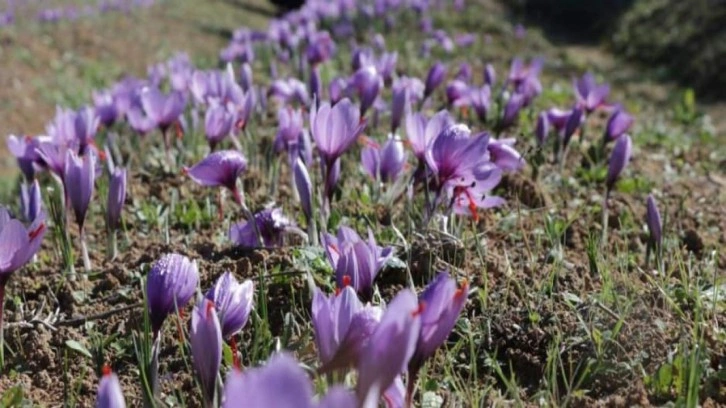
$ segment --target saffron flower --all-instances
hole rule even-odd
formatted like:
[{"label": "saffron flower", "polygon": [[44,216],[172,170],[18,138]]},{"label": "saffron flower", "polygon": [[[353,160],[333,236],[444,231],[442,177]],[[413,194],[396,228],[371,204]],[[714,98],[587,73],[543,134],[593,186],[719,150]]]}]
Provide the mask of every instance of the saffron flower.
[{"label": "saffron flower", "polygon": [[294,180],[296,189],[302,209],[308,223],[309,225],[312,221],[313,214],[312,185],[306,165],[301,158],[297,158],[294,167]]},{"label": "saffron flower", "polygon": [[241,174],[247,170],[247,161],[240,151],[232,150],[222,150],[210,154],[190,168],[185,169],[186,174],[197,183],[204,186],[221,186],[227,188],[232,192],[237,203],[241,205],[243,204],[242,194],[237,186],[237,180]]},{"label": "saffron flower", "polygon": [[391,113],[391,133],[395,133],[401,124],[401,121],[409,108],[409,104],[419,102],[423,97],[424,84],[417,78],[399,77],[393,84],[392,90]]},{"label": "saffron flower", "polygon": [[485,85],[480,88],[473,88],[469,90],[468,98],[471,105],[478,117],[482,122],[486,121],[489,112],[491,108],[491,90],[489,85]]},{"label": "saffron flower", "polygon": [[27,136],[20,136],[10,135],[6,142],[8,150],[16,159],[20,170],[28,181],[34,179],[36,170],[36,162],[41,158],[37,150],[40,144],[38,138],[34,138]]},{"label": "saffron flower", "polygon": [[363,407],[376,406],[380,397],[394,382],[399,375],[405,371],[415,351],[421,328],[421,312],[426,309],[424,305],[420,305],[416,296],[411,290],[405,289],[397,294],[387,307],[376,329],[371,335],[367,346],[362,352],[358,366],[358,381],[356,389],[359,400]]},{"label": "saffron flower", "polygon": [[502,139],[491,139],[488,144],[487,148],[490,155],[490,160],[504,171],[516,171],[521,169],[525,163],[521,155],[514,147],[517,139],[511,138],[506,138]]},{"label": "saffron flower", "polygon": [[390,134],[387,140],[382,147],[372,146],[368,146],[362,149],[361,154],[361,161],[366,172],[374,179],[383,182],[394,182],[399,176],[403,168],[406,161],[406,153],[403,147],[402,141]]},{"label": "saffron flower", "polygon": [[427,75],[425,83],[424,98],[425,100],[433,93],[436,88],[442,84],[445,79],[446,75],[446,68],[442,62],[436,62],[430,69]]},{"label": "saffron flower", "polygon": [[341,387],[333,387],[328,390],[328,394],[320,399],[318,403],[313,402],[313,386],[305,372],[294,358],[285,353],[280,353],[271,357],[264,366],[247,370],[243,373],[237,369],[232,369],[228,375],[224,387],[224,396],[222,400],[222,408],[237,408],[242,400],[246,406],[255,407],[304,408],[355,408],[359,406],[356,397]]},{"label": "saffron flower", "polygon": [[63,184],[66,192],[66,196],[74,213],[76,221],[79,227],[82,253],[84,268],[87,272],[91,270],[91,266],[86,243],[84,226],[86,215],[94,190],[96,171],[96,157],[94,152],[89,152],[81,157],[78,157],[74,151],[68,150],[66,154],[65,166],[63,178]]},{"label": "saffron flower", "polygon": [[157,338],[164,321],[168,315],[176,310],[184,308],[196,291],[199,279],[197,263],[182,255],[174,253],[170,253],[163,256],[154,263],[147,276],[146,288],[147,304],[154,337]]},{"label": "saffron flower", "polygon": [[366,124],[361,122],[360,112],[346,97],[332,107],[326,102],[321,104],[319,108],[311,110],[310,117],[310,129],[314,140],[323,161],[326,184],[325,197],[329,200],[332,193],[332,188],[337,180],[335,167],[340,167],[338,160],[341,155],[351,147]]},{"label": "saffron flower", "polygon": [[231,272],[226,272],[217,279],[215,285],[205,294],[206,298],[214,302],[221,325],[222,337],[228,339],[240,331],[246,324],[253,307],[254,287],[252,280],[246,280],[240,283],[235,279]]},{"label": "saffron flower", "polygon": [[626,167],[630,159],[632,151],[632,142],[630,137],[626,134],[617,139],[610,158],[606,180],[606,189],[608,193],[610,192]]},{"label": "saffron flower", "polygon": [[412,113],[410,110],[407,112],[405,124],[408,142],[416,158],[421,162],[425,161],[426,152],[428,147],[439,134],[453,123],[453,120],[445,109],[437,113],[428,120],[422,113]]},{"label": "saffron flower", "polygon": [[291,165],[300,153],[302,140],[301,141],[304,126],[303,119],[303,115],[301,109],[293,109],[288,106],[286,107],[281,107],[278,112],[278,130],[274,142],[274,146],[276,153],[286,149],[288,156]]},{"label": "saffron flower", "polygon": [[154,121],[164,135],[170,127],[177,122],[185,107],[186,101],[183,94],[177,91],[173,91],[168,94],[164,94],[157,87],[146,87],[141,91],[140,100],[145,113]]},{"label": "saffron flower", "polygon": [[368,239],[364,241],[355,231],[347,227],[340,227],[336,236],[327,233],[323,235],[323,243],[329,260],[335,271],[338,287],[350,286],[365,297],[371,297],[373,282],[389,257],[393,255],[393,247],[381,247],[376,244],[372,231],[369,231]]},{"label": "saffron flower", "polygon": [[466,282],[459,288],[454,280],[445,271],[438,274],[434,281],[427,286],[419,298],[419,302],[424,306],[421,315],[421,328],[414,353],[408,364],[409,377],[407,397],[411,398],[418,373],[426,360],[433,356],[435,352],[446,340],[453,329],[466,302],[468,294],[468,286]]},{"label": "saffron flower", "polygon": [[306,85],[301,81],[295,78],[275,80],[270,86],[268,91],[268,95],[278,100],[282,105],[296,103],[306,106],[310,105],[310,97]]},{"label": "saffron flower", "polygon": [[126,406],[120,383],[116,374],[111,371],[110,367],[106,365],[103,368],[103,375],[99,383],[98,388],[96,402],[96,408],[125,408]]},{"label": "saffron flower", "polygon": [[608,84],[598,84],[592,74],[588,72],[578,79],[574,81],[573,86],[577,100],[578,107],[582,108],[588,113],[589,113],[606,104],[606,99],[610,90]]},{"label": "saffron flower", "polygon": [[31,183],[22,183],[20,191],[20,205],[24,220],[31,223],[37,219],[42,213],[42,202],[40,186],[37,180],[33,180]]},{"label": "saffron flower", "polygon": [[538,115],[535,127],[535,135],[537,143],[540,147],[544,145],[547,139],[549,134],[550,124],[548,117],[547,112],[540,112],[540,114]]},{"label": "saffron flower", "polygon": [[67,146],[77,147],[79,154],[85,154],[87,146],[94,144],[94,140],[100,121],[91,107],[86,107],[75,111],[58,108],[54,119],[47,127],[47,133],[56,144],[63,144]]},{"label": "saffron flower", "polygon": [[44,217],[42,213],[35,219],[31,225],[27,228],[18,220],[11,218],[7,209],[0,206],[0,307],[2,304],[2,295],[5,285],[13,272],[19,269],[32,259],[39,249],[41,243],[46,231],[46,227]]},{"label": "saffron flower", "polygon": [[379,75],[376,67],[372,65],[368,65],[361,68],[353,74],[349,82],[349,92],[352,91],[356,93],[360,101],[360,116],[364,117],[367,111],[373,104],[378,96],[383,85],[383,80]]},{"label": "saffron flower", "polygon": [[505,128],[513,125],[517,121],[522,108],[526,105],[526,99],[525,95],[515,92],[509,96],[503,110],[502,119],[501,117],[500,127]]},{"label": "saffron flower", "polygon": [[217,377],[221,365],[222,355],[222,332],[213,301],[205,298],[200,298],[192,313],[191,320],[190,341],[193,363],[200,381],[206,407],[212,407],[215,398]]},{"label": "saffron flower", "polygon": [[245,248],[256,248],[259,246],[258,237],[262,240],[261,245],[266,248],[282,247],[284,235],[289,232],[299,233],[299,231],[292,221],[283,215],[281,208],[267,208],[255,214],[253,220],[248,220],[232,225],[229,232],[230,240],[240,247]]},{"label": "saffron flower", "polygon": [[484,83],[490,86],[490,87],[494,85],[496,82],[496,73],[495,69],[492,64],[487,63],[485,66],[483,75],[484,79]]},{"label": "saffron flower", "polygon": [[234,114],[225,107],[217,104],[216,104],[209,107],[206,112],[204,125],[206,138],[212,151],[216,146],[232,133],[236,119]]},{"label": "saffron flower", "polygon": [[325,372],[344,368],[357,364],[361,352],[366,345],[370,336],[380,320],[382,312],[380,308],[363,304],[359,301],[355,290],[349,286],[345,286],[335,294],[327,297],[320,289],[316,288],[313,296],[312,307],[312,320],[315,331],[315,339],[320,359],[323,364],[320,371]]},{"label": "saffron flower", "polygon": [[329,32],[325,31],[318,31],[311,35],[306,51],[306,57],[310,65],[315,65],[323,63],[331,58],[335,51],[335,44]]},{"label": "saffron flower", "polygon": [[621,108],[617,108],[610,117],[607,123],[604,140],[604,143],[615,140],[628,131],[634,123],[634,118],[624,110]]}]

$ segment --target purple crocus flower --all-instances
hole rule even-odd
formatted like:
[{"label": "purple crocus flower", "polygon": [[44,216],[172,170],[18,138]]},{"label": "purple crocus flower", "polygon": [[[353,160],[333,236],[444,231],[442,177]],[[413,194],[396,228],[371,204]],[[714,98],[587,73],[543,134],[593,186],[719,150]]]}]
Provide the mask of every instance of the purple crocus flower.
[{"label": "purple crocus flower", "polygon": [[[268,208],[259,212],[254,215],[254,221],[259,232],[263,247],[268,248],[279,247],[283,245],[283,238],[285,233],[290,232],[297,232],[297,229],[292,221],[283,215],[281,208]],[[254,248],[258,247],[258,239],[255,227],[249,220],[232,225],[230,228],[229,233],[230,240],[238,246],[245,248]]]},{"label": "purple crocus flower", "polygon": [[593,111],[599,107],[606,104],[606,99],[609,93],[609,86],[606,84],[597,84],[593,74],[588,72],[578,79],[574,81],[573,86],[577,100],[578,107],[585,109],[588,113]]},{"label": "purple crocus flower", "polygon": [[403,147],[402,141],[393,135],[389,135],[389,137],[382,147],[372,146],[368,146],[362,149],[361,154],[361,161],[366,172],[373,178],[382,182],[395,182],[403,169],[406,159],[406,153]]},{"label": "purple crocus flower", "polygon": [[254,407],[299,408],[355,408],[360,406],[354,396],[342,388],[334,387],[329,390],[328,395],[322,398],[318,404],[313,402],[313,387],[306,373],[294,358],[284,353],[273,355],[264,366],[247,370],[243,373],[236,369],[231,370],[225,382],[222,408],[233,408],[239,406],[241,400],[245,406]]},{"label": "purple crocus flower", "polygon": [[375,66],[369,65],[361,68],[352,76],[349,82],[349,91],[353,91],[357,94],[361,104],[360,107],[360,116],[364,117],[366,112],[374,103],[383,85],[382,80],[378,73]]},{"label": "purple crocus flower", "polygon": [[453,329],[467,300],[468,292],[468,285],[465,281],[460,289],[446,271],[438,274],[434,281],[428,285],[420,296],[418,301],[424,306],[421,315],[421,329],[418,338],[415,351],[408,365],[409,376],[408,383],[408,393],[409,399],[412,394],[418,372],[426,360],[434,355],[435,351],[444,343]]},{"label": "purple crocus flower", "polygon": [[294,180],[297,193],[300,199],[300,203],[308,224],[311,222],[313,216],[312,209],[312,185],[308,171],[303,160],[298,157],[295,162],[294,167]]},{"label": "purple crocus flower", "polygon": [[200,381],[206,406],[213,406],[216,388],[215,384],[222,360],[222,333],[219,320],[215,311],[215,303],[205,298],[200,298],[192,313],[191,320],[190,341],[193,363]]},{"label": "purple crocus flower", "polygon": [[145,113],[150,118],[156,123],[163,133],[166,133],[169,127],[176,123],[184,110],[186,103],[184,96],[181,92],[173,91],[168,94],[164,94],[157,87],[146,87],[141,91],[140,100]]},{"label": "purple crocus flower", "polygon": [[[2,310],[2,305],[5,285],[13,272],[19,269],[32,259],[39,249],[46,230],[44,215],[41,213],[27,229],[20,221],[11,218],[9,213],[6,208],[0,206],[0,311]],[[2,314],[0,313],[0,325],[2,320]]]},{"label": "purple crocus flower", "polygon": [[563,146],[568,146],[570,141],[572,137],[583,124],[585,120],[585,113],[582,108],[574,107],[571,111],[565,125],[562,138],[563,140]]},{"label": "purple crocus flower", "polygon": [[242,63],[240,71],[240,85],[245,92],[249,92],[253,86],[253,74],[251,66],[249,63]]},{"label": "purple crocus flower", "polygon": [[442,84],[445,79],[446,75],[446,68],[443,63],[437,62],[430,68],[425,82],[424,99],[426,99],[433,93],[436,88]]},{"label": "purple crocus flower", "polygon": [[625,134],[617,139],[610,157],[606,181],[606,190],[608,196],[620,176],[626,167],[630,159],[632,151],[632,142],[630,136]]},{"label": "purple crocus flower", "polygon": [[647,204],[646,221],[650,235],[649,239],[652,246],[657,250],[662,246],[662,231],[663,227],[662,220],[656,201],[652,194],[649,194],[647,198]]},{"label": "purple crocus flower", "polygon": [[425,160],[426,150],[430,143],[446,128],[453,124],[453,120],[445,109],[440,111],[428,120],[422,113],[413,113],[409,110],[407,113],[405,122],[407,139],[417,159],[421,162]]},{"label": "purple crocus flower", "polygon": [[517,120],[522,109],[525,105],[526,101],[526,97],[519,93],[512,93],[508,99],[505,105],[501,122],[501,127],[508,127],[514,124]]},{"label": "purple crocus flower", "polygon": [[166,62],[166,67],[169,80],[172,89],[176,91],[186,91],[189,87],[192,75],[194,71],[194,67],[187,53],[178,53]]},{"label": "purple crocus flower", "polygon": [[307,87],[303,82],[295,78],[290,78],[286,79],[280,79],[273,81],[268,90],[268,96],[274,97],[276,99],[282,104],[291,104],[296,102],[305,106],[310,105],[310,98]]},{"label": "purple crocus flower", "polygon": [[239,152],[235,150],[223,150],[212,153],[190,168],[184,170],[197,183],[204,186],[220,186],[225,187],[232,192],[238,204],[242,203],[242,197],[237,185],[237,180],[241,174],[247,170],[247,162],[244,156]]},{"label": "purple crocus flower", "polygon": [[369,306],[365,306],[360,302],[354,289],[348,285],[337,290],[336,294],[326,297],[323,292],[316,288],[313,296],[312,307],[312,320],[315,331],[315,339],[320,359],[323,365],[321,371],[325,372],[348,367],[357,364],[360,353],[367,343],[368,339],[380,320],[381,314],[380,308]]},{"label": "purple crocus flower", "polygon": [[205,116],[205,134],[211,149],[214,150],[217,144],[222,141],[231,134],[235,123],[235,117],[226,107],[216,104],[207,109]]},{"label": "purple crocus flower", "polygon": [[147,276],[146,289],[146,297],[152,329],[156,339],[163,323],[167,316],[176,310],[184,308],[196,291],[199,278],[197,263],[182,255],[174,253],[170,253],[163,256],[153,264]]},{"label": "purple crocus flower", "polygon": [[320,73],[320,69],[316,66],[311,67],[309,82],[309,91],[314,101],[319,100],[322,96],[323,82]]},{"label": "purple crocus flower", "polygon": [[496,73],[495,69],[492,64],[487,63],[485,67],[484,72],[484,83],[490,86],[490,87],[494,85],[496,81]]},{"label": "purple crocus flower", "polygon": [[404,289],[390,302],[383,315],[380,322],[370,338],[367,346],[363,351],[358,363],[358,371],[357,396],[363,407],[371,407],[376,406],[382,393],[390,387],[401,373],[405,371],[415,351],[421,328],[421,317],[422,309],[415,294],[410,290]]},{"label": "purple crocus flower", "polygon": [[503,139],[491,139],[487,147],[490,154],[490,160],[504,171],[515,171],[519,170],[524,166],[525,162],[521,155],[514,147],[517,139],[511,138],[507,138]]},{"label": "purple crocus flower", "polygon": [[515,90],[519,89],[524,83],[538,77],[544,63],[544,60],[540,58],[534,58],[528,66],[519,58],[513,58],[510,68],[509,76],[507,82],[513,86]]},{"label": "purple crocus flower", "polygon": [[624,134],[630,129],[634,122],[634,118],[624,110],[621,108],[617,108],[610,117],[607,123],[605,135],[605,142],[614,140]]},{"label": "purple crocus flower", "polygon": [[332,166],[335,161],[356,141],[358,136],[364,127],[364,121],[362,124],[359,110],[346,98],[344,98],[332,107],[326,102],[322,104],[317,110],[313,109],[310,114],[310,129],[321,156],[328,166]]},{"label": "purple crocus flower", "polygon": [[106,223],[107,227],[111,232],[118,228],[121,215],[126,196],[127,182],[127,173],[126,169],[116,167],[110,177],[108,191],[107,204]]},{"label": "purple crocus flower", "polygon": [[285,150],[289,153],[289,158],[292,162],[300,153],[301,145],[301,138],[303,131],[304,124],[302,111],[299,109],[294,109],[288,106],[286,107],[281,107],[278,112],[278,130],[274,142],[275,151],[278,152]]},{"label": "purple crocus flower", "polygon": [[20,191],[20,205],[24,220],[31,223],[37,219],[42,213],[42,202],[40,186],[37,179],[29,183],[22,183]]},{"label": "purple crocus flower", "polygon": [[335,51],[335,44],[329,32],[325,31],[318,31],[311,36],[306,51],[306,57],[310,65],[315,65],[323,63],[331,58]]},{"label": "purple crocus flower", "polygon": [[471,81],[473,75],[472,66],[468,63],[464,62],[459,65],[459,68],[455,76],[455,79],[467,83]]},{"label": "purple crocus flower", "polygon": [[440,187],[451,183],[457,184],[462,180],[470,180],[474,178],[475,170],[484,162],[489,162],[489,155],[488,151],[489,137],[486,133],[471,137],[471,132],[468,127],[462,124],[449,125],[431,143],[426,152],[425,160],[430,170],[437,177]]},{"label": "purple crocus flower", "polygon": [[143,136],[155,129],[157,125],[155,121],[150,117],[143,112],[141,108],[137,107],[133,107],[128,110],[127,115],[128,122],[130,127],[140,135]]},{"label": "purple crocus flower", "polygon": [[16,158],[19,167],[27,181],[32,180],[35,176],[35,162],[39,160],[40,156],[37,151],[40,144],[37,138],[26,136],[20,136],[10,135],[7,140],[7,147],[11,154]]},{"label": "purple crocus flower", "polygon": [[535,128],[535,134],[538,146],[543,146],[546,141],[549,134],[549,130],[550,124],[548,118],[547,112],[542,112],[538,115]]},{"label": "purple crocus flower", "polygon": [[359,293],[367,297],[371,296],[373,282],[387,260],[394,253],[391,247],[383,248],[377,245],[371,231],[369,231],[368,240],[364,241],[355,231],[347,227],[340,227],[336,236],[327,233],[323,235],[323,242],[330,262],[335,270],[337,283],[340,288],[349,284]]},{"label": "purple crocus flower", "polygon": [[565,129],[567,125],[568,121],[572,115],[572,110],[565,110],[557,108],[549,108],[546,112],[548,122],[556,132],[562,136]]},{"label": "purple crocus flower", "polygon": [[469,105],[469,85],[463,81],[457,79],[450,82],[445,89],[446,93],[447,101],[449,105],[457,107]]},{"label": "purple crocus flower", "polygon": [[491,108],[491,89],[489,85],[486,84],[480,88],[474,88],[469,90],[469,98],[471,105],[476,113],[478,117],[482,122],[486,121],[488,114]]},{"label": "purple crocus flower", "polygon": [[98,388],[96,402],[96,408],[125,408],[126,406],[121,387],[117,376],[111,370],[109,366],[103,366],[103,375],[99,383]]},{"label": "purple crocus flower", "polygon": [[232,274],[231,272],[226,272],[218,278],[215,284],[206,294],[206,298],[214,302],[221,325],[222,338],[228,339],[240,331],[246,324],[253,307],[254,287],[253,282],[249,280],[239,283]]},{"label": "purple crocus flower", "polygon": [[86,107],[75,111],[58,108],[54,119],[47,127],[47,133],[56,144],[78,147],[78,151],[82,154],[85,153],[87,146],[94,144],[94,140],[100,121],[91,107]]},{"label": "purple crocus flower", "polygon": [[332,80],[329,84],[328,88],[328,92],[330,100],[333,105],[337,104],[344,96],[344,93],[347,86],[346,79],[339,77]]},{"label": "purple crocus flower", "polygon": [[109,90],[103,90],[101,91],[95,91],[92,93],[92,97],[94,104],[95,114],[103,125],[108,127],[112,126],[119,116],[119,112],[115,99],[114,101],[113,93]]},{"label": "purple crocus flower", "polygon": [[79,226],[80,230],[83,230],[86,214],[93,194],[96,174],[96,160],[95,153],[90,152],[80,157],[73,151],[69,150],[66,153],[65,167],[63,177],[63,182],[67,197],[74,212],[76,221]]}]

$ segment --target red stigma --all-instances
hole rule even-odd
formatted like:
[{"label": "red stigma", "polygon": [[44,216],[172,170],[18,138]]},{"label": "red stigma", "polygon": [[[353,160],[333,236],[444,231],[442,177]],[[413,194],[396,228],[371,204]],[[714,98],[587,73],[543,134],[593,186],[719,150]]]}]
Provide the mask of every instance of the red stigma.
[{"label": "red stigma", "polygon": [[339,255],[341,253],[335,244],[330,244],[327,246],[337,254]]},{"label": "red stigma", "polygon": [[351,275],[344,275],[342,278],[342,284],[343,288],[344,288],[351,285],[352,279],[350,276]]},{"label": "red stigma", "polygon": [[241,130],[245,128],[246,124],[245,120],[243,119],[241,119],[237,121],[235,125],[237,128]]},{"label": "red stigma", "polygon": [[107,364],[104,364],[102,368],[102,374],[105,378],[105,376],[110,376],[112,373],[111,367]]},{"label": "red stigma", "polygon": [[411,316],[414,317],[416,317],[422,314],[425,309],[426,305],[426,303],[422,301],[420,302],[419,303],[417,309],[412,312],[411,311]]},{"label": "red stigma", "polygon": [[458,299],[464,296],[468,293],[468,280],[464,279],[461,284],[461,285],[456,291],[454,295],[454,299]]},{"label": "red stigma", "polygon": [[37,228],[29,232],[28,233],[29,240],[33,240],[34,239],[38,236],[44,231],[46,227],[44,223],[41,223]]},{"label": "red stigma", "polygon": [[372,139],[368,137],[365,135],[360,135],[358,139],[359,143],[363,144],[364,146],[371,147],[376,149],[380,149],[380,145]]},{"label": "red stigma", "polygon": [[233,336],[231,339],[230,344],[230,348],[232,353],[233,367],[239,370],[241,370],[241,364],[237,351],[237,345],[236,338]]},{"label": "red stigma", "polygon": [[32,142],[32,136],[28,135],[25,135],[24,138],[25,141],[28,142]]},{"label": "red stigma", "polygon": [[214,303],[210,301],[207,301],[206,308],[206,316],[207,318],[211,318],[211,313],[214,309]]},{"label": "red stigma", "polygon": [[189,168],[185,166],[184,166],[181,171],[181,172],[183,176],[187,176],[189,172]]},{"label": "red stigma", "polygon": [[479,221],[479,216],[475,202],[474,198],[472,196],[471,192],[467,186],[455,186],[454,189],[454,194],[457,198],[457,200],[460,195],[464,194],[468,202],[468,208],[474,221],[477,222]]}]

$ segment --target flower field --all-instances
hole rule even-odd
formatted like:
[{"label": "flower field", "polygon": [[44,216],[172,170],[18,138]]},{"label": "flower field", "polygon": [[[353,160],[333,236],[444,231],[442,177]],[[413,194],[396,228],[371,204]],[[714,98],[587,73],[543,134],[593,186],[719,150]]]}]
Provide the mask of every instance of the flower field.
[{"label": "flower field", "polygon": [[[197,407],[326,407],[631,406],[718,406],[726,403],[726,152],[720,118],[706,115],[690,90],[653,82],[646,73],[597,51],[551,43],[538,28],[520,25],[502,4],[487,0],[310,0],[300,9],[278,17],[256,2],[146,2],[60,19],[39,18],[27,28],[9,20],[5,34],[7,55],[27,63],[22,49],[38,49],[28,32],[45,39],[69,29],[81,38],[102,24],[128,28],[128,37],[138,36],[124,65],[123,42],[108,45],[118,64],[94,57],[91,78],[57,71],[58,94],[43,83],[34,89],[57,106],[54,113],[9,102],[0,108],[9,125],[3,162],[0,217],[0,406]],[[166,55],[134,74],[135,58],[163,45]],[[29,74],[11,62],[5,82],[27,87]]]}]

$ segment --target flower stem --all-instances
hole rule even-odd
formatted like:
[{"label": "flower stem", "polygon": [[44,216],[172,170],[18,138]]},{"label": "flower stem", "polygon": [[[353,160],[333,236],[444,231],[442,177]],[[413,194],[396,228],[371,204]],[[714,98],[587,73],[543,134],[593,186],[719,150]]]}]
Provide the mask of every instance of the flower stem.
[{"label": "flower stem", "polygon": [[90,272],[92,269],[92,267],[89,255],[86,240],[85,231],[82,226],[80,229],[80,242],[82,254],[84,269],[86,272]]},{"label": "flower stem", "polygon": [[117,232],[115,229],[108,229],[107,252],[107,260],[113,260],[117,257],[118,253]]}]

